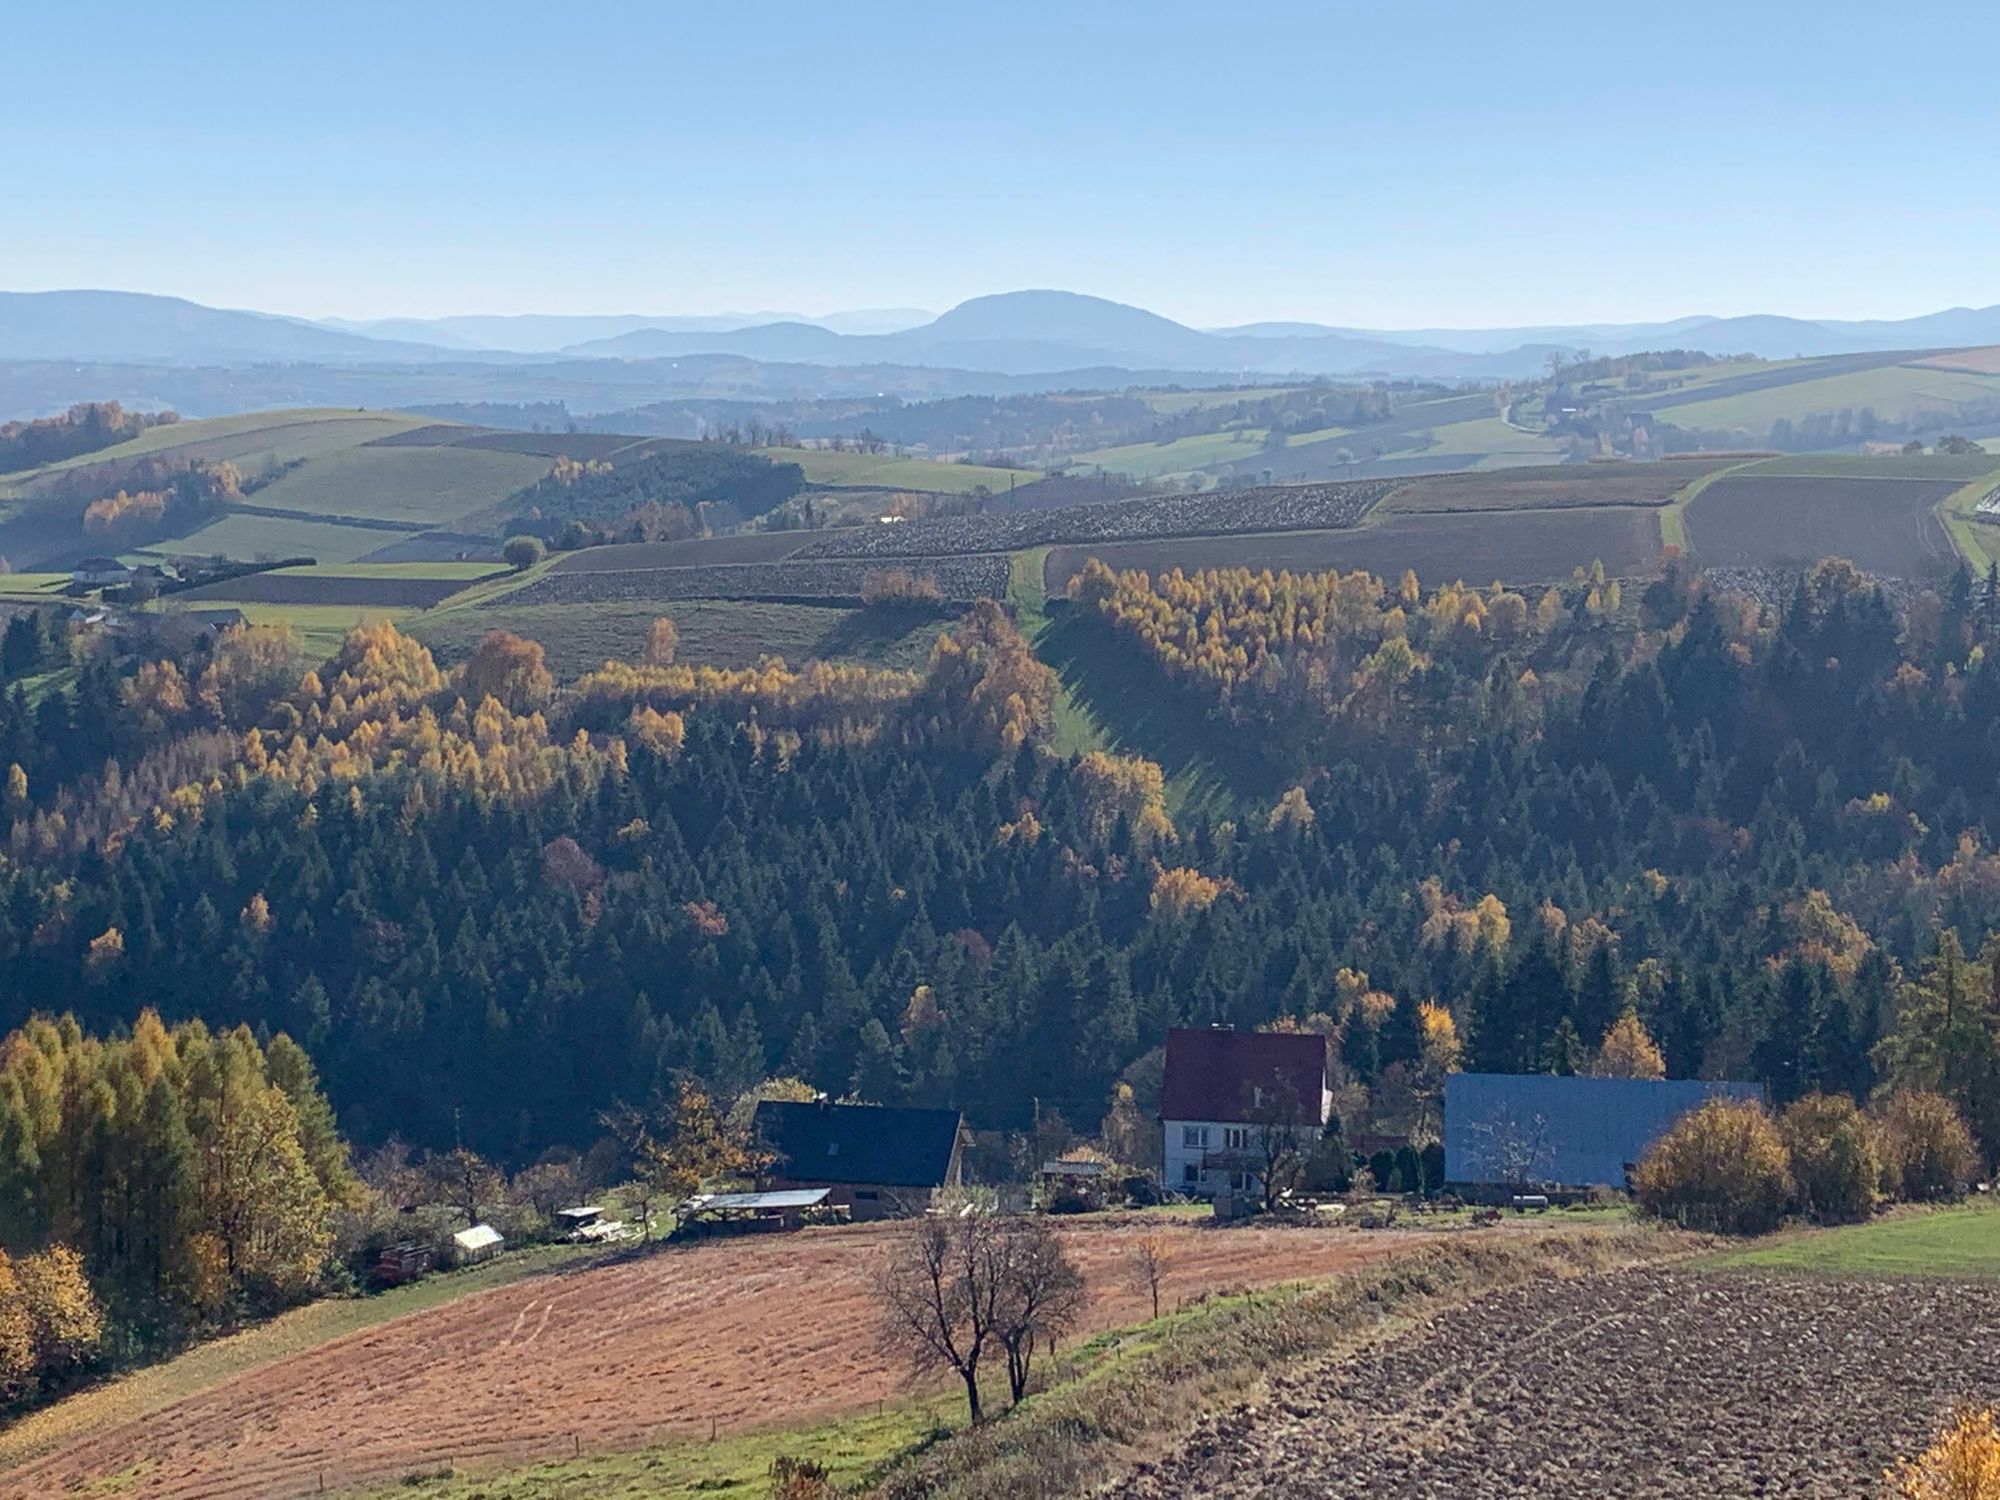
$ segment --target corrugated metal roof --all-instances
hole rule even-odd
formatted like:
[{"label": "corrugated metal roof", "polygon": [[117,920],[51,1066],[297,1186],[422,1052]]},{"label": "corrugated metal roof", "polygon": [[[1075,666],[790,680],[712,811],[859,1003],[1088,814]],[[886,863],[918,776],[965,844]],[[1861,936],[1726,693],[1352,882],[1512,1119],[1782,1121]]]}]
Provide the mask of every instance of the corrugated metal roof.
[{"label": "corrugated metal roof", "polygon": [[479,1224],[453,1234],[454,1243],[461,1249],[469,1251],[490,1248],[501,1243],[504,1237],[489,1224]]},{"label": "corrugated metal roof", "polygon": [[1499,1184],[1518,1181],[1576,1186],[1624,1186],[1627,1165],[1636,1163],[1677,1118],[1715,1096],[1762,1100],[1761,1084],[1702,1080],[1652,1080],[1536,1075],[1450,1074],[1445,1081],[1445,1178],[1452,1183]]},{"label": "corrugated metal roof", "polygon": [[770,1170],[774,1176],[802,1181],[884,1186],[939,1187],[946,1181],[962,1118],[956,1110],[764,1100],[757,1105],[753,1127],[777,1156]]},{"label": "corrugated metal roof", "polygon": [[1245,1121],[1256,1107],[1257,1091],[1289,1087],[1306,1119],[1321,1119],[1326,1073],[1326,1039],[1316,1033],[1265,1033],[1219,1028],[1173,1028],[1168,1034],[1160,1115],[1164,1120]]},{"label": "corrugated metal roof", "polygon": [[694,1210],[776,1210],[809,1208],[821,1203],[830,1195],[830,1188],[816,1188],[744,1193],[702,1194],[688,1200]]}]

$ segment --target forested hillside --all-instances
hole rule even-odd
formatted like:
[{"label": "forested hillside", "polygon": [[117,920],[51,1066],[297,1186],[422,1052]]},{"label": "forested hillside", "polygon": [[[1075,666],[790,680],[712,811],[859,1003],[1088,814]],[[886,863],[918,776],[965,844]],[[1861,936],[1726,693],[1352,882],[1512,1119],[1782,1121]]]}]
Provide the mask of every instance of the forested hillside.
[{"label": "forested hillside", "polygon": [[465,1142],[513,1163],[599,1135],[601,1111],[697,1074],[725,1094],[778,1072],[863,1098],[957,1104],[981,1127],[1022,1126],[1039,1106],[1094,1127],[1122,1075],[1148,1101],[1149,1055],[1170,1023],[1295,1021],[1337,1036],[1351,1116],[1393,1118],[1423,1082],[1423,1001],[1451,1020],[1469,1065],[1495,1070],[1578,1068],[1628,1008],[1655,1034],[1672,1073],[1762,1077],[1781,1100],[1817,1086],[1866,1094],[1886,1064],[1879,1048],[1945,927],[1975,950],[2000,919],[2000,678],[1987,663],[1996,620],[1968,579],[1899,613],[1859,574],[1827,565],[1781,615],[1672,577],[1630,607],[1589,577],[1537,597],[1343,577],[1082,575],[1074,602],[1220,734],[1277,765],[1297,790],[1224,823],[1170,822],[1157,766],[1100,754],[1065,762],[1046,753],[1053,683],[998,608],[982,604],[942,641],[926,672],[679,666],[667,631],[650,663],[613,665],[560,693],[532,643],[497,635],[451,674],[386,624],[356,631],[336,660],[313,668],[282,631],[237,630],[179,662],[96,661],[69,691],[10,696],[0,722],[14,823],[0,890],[0,1020],[71,1007],[92,1030],[128,1025],[141,1007],[298,1038],[356,1141]]}]

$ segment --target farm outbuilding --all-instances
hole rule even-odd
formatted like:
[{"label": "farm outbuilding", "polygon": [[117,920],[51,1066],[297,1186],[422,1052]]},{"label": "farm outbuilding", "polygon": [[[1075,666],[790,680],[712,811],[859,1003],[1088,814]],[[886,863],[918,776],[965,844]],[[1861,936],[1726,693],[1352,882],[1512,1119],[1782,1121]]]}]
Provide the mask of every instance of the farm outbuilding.
[{"label": "farm outbuilding", "polygon": [[492,1225],[481,1223],[457,1232],[452,1237],[454,1250],[461,1264],[467,1264],[490,1258],[503,1243],[503,1237]]},{"label": "farm outbuilding", "polygon": [[817,1188],[741,1193],[697,1194],[678,1207],[679,1220],[699,1230],[709,1232],[768,1232],[800,1228],[811,1216],[833,1211],[829,1204],[831,1189]]},{"label": "farm outbuilding", "polygon": [[1763,1089],[1757,1083],[1699,1080],[1663,1080],[1458,1073],[1445,1078],[1445,1177],[1448,1185],[1469,1190],[1520,1190],[1532,1187],[1626,1187],[1630,1170],[1677,1118],[1715,1097],[1762,1101]]},{"label": "farm outbuilding", "polygon": [[961,1115],[955,1110],[835,1104],[823,1099],[810,1102],[764,1100],[757,1105],[752,1129],[774,1155],[763,1186],[773,1190],[828,1188],[827,1206],[844,1210],[857,1221],[921,1211],[936,1189],[959,1186],[962,1180]]}]

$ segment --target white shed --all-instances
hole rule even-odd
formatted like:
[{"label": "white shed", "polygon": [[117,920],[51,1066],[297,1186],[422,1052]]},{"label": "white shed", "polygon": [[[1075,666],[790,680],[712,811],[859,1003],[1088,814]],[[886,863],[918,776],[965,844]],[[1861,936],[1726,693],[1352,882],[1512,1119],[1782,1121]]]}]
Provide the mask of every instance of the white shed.
[{"label": "white shed", "polygon": [[496,1252],[503,1242],[503,1236],[489,1224],[482,1223],[455,1233],[452,1238],[458,1258],[463,1264],[483,1260]]}]

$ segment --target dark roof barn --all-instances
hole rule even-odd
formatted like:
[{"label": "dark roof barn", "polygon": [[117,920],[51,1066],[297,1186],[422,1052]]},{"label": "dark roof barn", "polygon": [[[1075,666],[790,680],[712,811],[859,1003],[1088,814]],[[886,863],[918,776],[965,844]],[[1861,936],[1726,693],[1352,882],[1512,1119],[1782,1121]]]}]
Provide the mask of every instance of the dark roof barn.
[{"label": "dark roof barn", "polygon": [[752,1125],[776,1156],[769,1173],[778,1179],[891,1187],[933,1188],[949,1182],[962,1117],[956,1110],[764,1100],[758,1103]]}]

